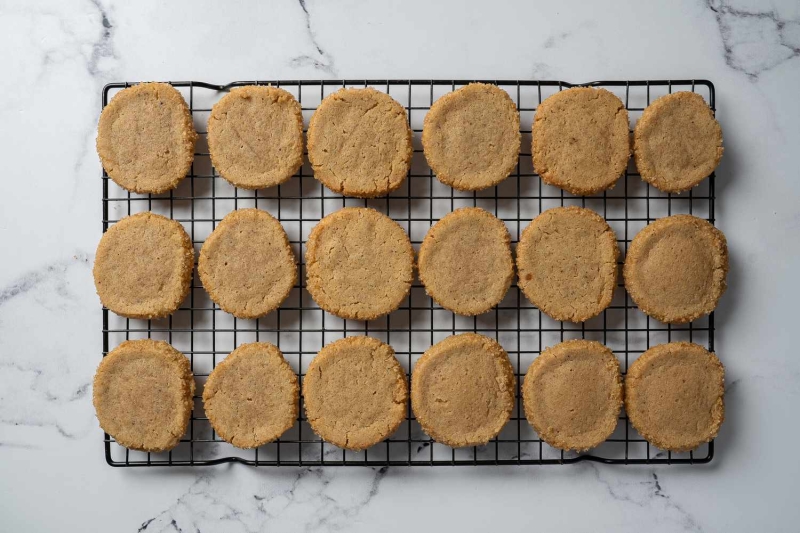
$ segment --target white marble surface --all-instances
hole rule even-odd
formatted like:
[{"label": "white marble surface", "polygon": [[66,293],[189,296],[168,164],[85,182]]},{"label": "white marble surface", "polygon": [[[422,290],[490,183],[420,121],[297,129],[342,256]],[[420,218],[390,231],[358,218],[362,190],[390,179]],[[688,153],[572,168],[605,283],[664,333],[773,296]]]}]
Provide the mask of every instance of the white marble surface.
[{"label": "white marble surface", "polygon": [[[0,529],[10,531],[218,531],[307,530],[386,531],[403,529],[506,530],[734,531],[786,531],[796,529],[800,515],[795,486],[800,470],[793,448],[800,435],[794,411],[800,401],[800,362],[795,347],[800,255],[800,126],[800,3],[793,1],[679,1],[656,6],[641,2],[436,2],[298,1],[256,2],[113,2],[105,0],[25,1],[0,0],[0,140],[3,180],[0,215]],[[101,314],[90,275],[93,253],[101,232],[100,167],[93,149],[101,86],[110,81],[158,79],[232,80],[324,77],[469,78],[558,78],[568,80],[707,77],[717,84],[717,106],[727,149],[718,174],[717,223],[728,236],[732,260],[730,288],[717,313],[717,349],[727,368],[727,420],[719,436],[717,457],[706,467],[604,467],[591,464],[531,468],[253,469],[236,465],[192,470],[112,469],[103,461],[101,436],[91,405],[91,379],[101,351]]]}]

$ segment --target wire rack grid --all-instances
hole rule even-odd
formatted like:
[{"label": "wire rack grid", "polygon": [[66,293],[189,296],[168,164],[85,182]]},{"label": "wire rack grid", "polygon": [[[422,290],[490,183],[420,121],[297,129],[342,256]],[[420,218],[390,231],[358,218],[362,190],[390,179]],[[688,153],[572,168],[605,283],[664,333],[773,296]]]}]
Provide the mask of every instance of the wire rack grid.
[{"label": "wire rack grid", "polygon": [[[103,232],[123,217],[148,209],[183,223],[197,250],[222,217],[236,208],[259,207],[276,216],[286,229],[299,262],[300,280],[280,309],[258,320],[239,320],[223,312],[209,299],[195,274],[190,295],[177,312],[163,320],[132,320],[103,310],[103,355],[126,339],[149,338],[166,340],[189,357],[198,387],[189,429],[175,450],[160,454],[132,451],[119,446],[107,433],[104,438],[106,461],[113,466],[195,466],[235,462],[258,466],[358,465],[362,466],[427,465],[548,465],[593,461],[611,464],[695,464],[711,462],[715,450],[713,441],[690,453],[670,453],[653,448],[633,429],[623,411],[616,431],[605,443],[585,454],[555,450],[542,441],[525,419],[518,387],[530,363],[544,348],[570,338],[600,340],[618,356],[623,370],[645,349],[664,342],[687,340],[714,350],[714,313],[687,325],[670,326],[651,319],[637,309],[620,283],[611,306],[597,317],[579,325],[554,321],[535,308],[513,284],[505,299],[491,312],[475,317],[460,317],[436,305],[416,280],[409,298],[391,315],[368,322],[339,319],[320,310],[305,290],[304,246],[310,229],[324,216],[344,206],[369,206],[387,214],[407,230],[416,250],[428,229],[440,218],[458,207],[479,205],[505,221],[515,245],[530,220],[545,209],[563,205],[580,205],[602,214],[614,230],[624,253],[634,235],[650,221],[673,214],[690,213],[714,223],[714,175],[686,195],[665,194],[643,183],[632,164],[614,188],[600,195],[577,197],[542,183],[532,166],[530,148],[533,117],[537,106],[549,95],[575,85],[602,87],[618,95],[628,109],[632,125],[655,97],[681,90],[699,92],[715,111],[715,86],[708,80],[603,81],[579,84],[555,81],[485,80],[506,90],[517,105],[521,117],[522,151],[516,171],[498,186],[483,191],[464,193],[439,183],[425,161],[420,142],[424,115],[437,98],[474,80],[370,80],[298,81],[244,81],[221,85],[198,82],[170,82],[187,100],[199,135],[194,163],[189,175],[175,190],[163,195],[139,195],[122,190],[102,173]],[[415,361],[433,344],[450,335],[467,331],[482,333],[498,340],[508,352],[518,380],[516,408],[503,431],[485,446],[455,449],[434,442],[422,432],[409,407],[405,422],[390,439],[363,452],[346,451],[321,441],[312,431],[301,408],[297,424],[277,441],[253,450],[239,450],[221,440],[211,428],[201,405],[202,384],[217,363],[243,342],[266,341],[277,344],[302,380],[309,363],[323,345],[349,335],[371,335],[391,344],[409,377]],[[240,85],[276,85],[292,93],[301,104],[305,125],[323,98],[342,87],[372,87],[386,92],[405,106],[414,136],[414,154],[409,175],[402,187],[386,197],[367,200],[343,197],[328,190],[315,180],[308,161],[289,182],[271,189],[252,191],[236,189],[220,177],[212,166],[206,142],[206,126],[211,107],[227,91]],[[103,89],[103,107],[116,92],[134,83],[111,83]]]}]

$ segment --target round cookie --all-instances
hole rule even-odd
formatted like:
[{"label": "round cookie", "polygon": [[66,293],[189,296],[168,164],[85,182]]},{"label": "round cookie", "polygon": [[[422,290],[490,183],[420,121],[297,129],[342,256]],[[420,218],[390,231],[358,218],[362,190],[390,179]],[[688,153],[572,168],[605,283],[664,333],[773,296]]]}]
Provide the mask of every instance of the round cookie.
[{"label": "round cookie", "polygon": [[100,114],[96,144],[97,151],[104,168],[113,181],[126,190],[138,193],[161,193],[175,188],[191,169],[197,136],[189,108],[178,90],[165,83],[142,83],[119,91]]},{"label": "round cookie", "polygon": [[255,448],[275,440],[292,427],[297,419],[299,410],[299,388],[297,376],[286,361],[278,348],[270,343],[258,342],[240,345],[212,370],[204,387],[203,394],[204,410],[213,428],[222,439],[240,448]]},{"label": "round cookie", "polygon": [[472,316],[486,312],[502,301],[512,282],[514,271],[509,234],[503,222],[487,211],[480,208],[460,208],[450,213],[437,222],[428,232],[421,245],[419,255],[419,275],[427,293],[442,307],[461,315]]},{"label": "round cookie", "polygon": [[592,210],[574,206],[550,209],[538,215],[522,233],[517,248],[516,262],[519,275],[519,287],[528,299],[543,312],[555,320],[581,322],[598,315],[611,304],[618,277],[617,261],[619,253],[615,234],[603,218]]},{"label": "round cookie", "polygon": [[464,333],[448,337],[427,350],[414,366],[411,387],[411,399],[413,412],[422,429],[436,441],[452,447],[482,445],[498,435],[510,418],[515,402],[516,382],[513,369],[507,354],[500,344],[488,337],[473,333]]},{"label": "round cookie", "polygon": [[427,162],[441,182],[460,190],[473,191],[495,186],[507,177],[517,165],[521,140],[519,115],[515,104],[505,91],[492,84],[471,83],[440,98],[433,104],[424,119],[422,143]]},{"label": "round cookie", "polygon": [[665,323],[686,323],[713,311],[726,288],[726,279],[728,268],[728,255],[725,235],[708,222],[691,215],[675,215],[659,219],[645,227],[636,235],[629,246],[623,270],[626,288],[632,299],[643,312]]},{"label": "round cookie", "polygon": [[545,183],[555,186],[577,195],[589,195],[611,188],[625,171],[630,155],[629,125],[627,111],[619,98],[607,90],[584,87],[575,87],[558,92],[547,98],[538,107],[534,118],[532,151],[534,168]]},{"label": "round cookie", "polygon": [[212,300],[225,311],[239,318],[251,319],[260,317],[278,308],[289,294],[297,279],[296,260],[285,231],[278,220],[265,211],[251,208],[233,211],[223,218],[202,246],[198,263],[198,272],[203,285]]},{"label": "round cookie", "polygon": [[303,119],[300,105],[291,94],[281,88],[261,86],[245,86],[231,91],[213,106],[208,123],[208,143],[211,159],[214,166],[224,178],[235,186],[247,189],[256,189],[276,186],[289,180],[301,167],[303,159]]},{"label": "round cookie", "polygon": [[634,130],[634,157],[637,168],[643,180],[663,191],[676,193],[688,190],[697,185],[714,171],[719,163],[723,153],[721,127],[701,95],[690,92],[678,92],[658,98],[645,109]]},{"label": "round cookie", "polygon": [[351,450],[364,450],[386,439],[394,433],[406,416],[408,393],[405,373],[395,356],[394,350],[388,345],[374,338],[361,336],[341,339],[325,346],[312,361],[303,380],[304,404],[308,421],[315,433],[325,440],[339,447]]},{"label": "round cookie", "polygon": [[598,445],[607,439],[616,428],[622,403],[623,391],[619,362],[612,352],[605,346],[596,341],[578,340],[569,340],[544,350],[529,367],[523,382],[522,393],[526,417],[542,439],[555,448],[566,450],[585,451]]},{"label": "round cookie", "polygon": [[371,88],[358,89],[344,88],[325,98],[311,117],[308,133],[308,155],[314,171],[314,176],[328,188],[343,195],[367,198],[382,196],[398,189],[407,176],[413,152],[412,135],[405,109],[389,95]]},{"label": "round cookie", "polygon": [[306,256],[307,289],[317,304],[326,311],[345,319],[371,320],[396,310],[410,292],[414,271],[414,251],[407,235],[401,226],[385,215],[371,208],[346,207],[325,217],[313,228],[308,238]]},{"label": "round cookie", "polygon": [[632,425],[648,442],[662,449],[677,452],[689,451],[715,438],[724,419],[724,368],[716,356],[697,344],[682,342],[675,342],[656,346],[646,351],[629,367],[625,381],[625,409]]},{"label": "round cookie", "polygon": [[190,238],[180,223],[150,212],[143,212],[124,218],[109,228],[102,236],[96,252],[93,273],[96,290],[102,304],[116,314],[130,318],[145,319],[162,318],[174,312],[189,293],[194,263],[194,249]]},{"label": "round cookie", "polygon": [[122,446],[132,449],[151,452],[161,452],[174,448],[186,431],[192,410],[195,384],[188,359],[165,341],[141,340],[125,341],[103,358],[94,377],[93,390],[93,402],[100,427]]}]

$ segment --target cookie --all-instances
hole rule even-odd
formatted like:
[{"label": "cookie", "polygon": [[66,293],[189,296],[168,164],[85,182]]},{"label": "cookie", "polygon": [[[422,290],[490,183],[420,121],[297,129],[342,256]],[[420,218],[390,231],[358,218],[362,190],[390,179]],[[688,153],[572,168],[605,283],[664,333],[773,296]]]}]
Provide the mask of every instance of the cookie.
[{"label": "cookie", "polygon": [[122,446],[132,449],[151,452],[162,452],[174,448],[186,431],[192,410],[195,384],[188,359],[165,341],[144,340],[125,341],[103,358],[94,377],[93,390],[93,402],[100,427]]},{"label": "cookie", "polygon": [[308,154],[316,179],[333,191],[348,196],[367,198],[385,195],[399,188],[407,176],[412,156],[412,134],[405,109],[389,95],[371,88],[358,89],[344,88],[325,98],[311,117],[308,133]]},{"label": "cookie", "polygon": [[414,273],[414,251],[407,235],[401,226],[382,213],[370,208],[347,207],[323,218],[312,230],[307,241],[306,261],[307,289],[316,303],[324,310],[344,319],[371,320],[396,310],[409,293]]},{"label": "cookie", "polygon": [[203,397],[204,410],[213,428],[221,438],[239,448],[255,448],[275,440],[292,427],[297,419],[299,410],[299,388],[297,376],[286,361],[278,348],[270,343],[258,342],[240,345],[212,370],[204,386]]},{"label": "cookie", "polygon": [[725,235],[705,220],[689,215],[675,215],[659,219],[647,226],[636,235],[629,246],[623,270],[626,288],[635,304],[645,313],[665,323],[686,323],[713,311],[725,290],[728,267],[728,254]]},{"label": "cookie", "polygon": [[192,165],[197,134],[194,128],[191,112],[179,91],[165,83],[142,83],[118,92],[100,114],[96,144],[97,151],[104,168],[113,181],[126,190],[138,193],[161,193],[175,188],[188,173]]},{"label": "cookie", "polygon": [[619,253],[615,234],[603,218],[592,210],[571,206],[550,209],[538,215],[522,233],[517,248],[516,262],[519,275],[519,287],[528,299],[543,312],[555,320],[581,322],[598,315],[611,304],[618,277],[617,261]]},{"label": "cookie", "polygon": [[102,236],[96,252],[93,273],[96,290],[103,305],[118,315],[130,318],[145,319],[162,318],[176,311],[190,291],[194,261],[194,249],[190,238],[180,223],[150,212],[143,212],[124,218],[109,228]]},{"label": "cookie", "polygon": [[480,208],[460,208],[450,213],[437,222],[427,233],[421,245],[419,256],[419,275],[427,293],[441,306],[455,313],[468,316],[484,313],[502,301],[512,282],[514,271],[509,234],[504,223],[487,211]]},{"label": "cookie", "polygon": [[239,318],[252,319],[265,315],[278,308],[287,297],[297,281],[296,260],[285,231],[278,220],[265,211],[250,208],[233,211],[223,218],[202,246],[198,263],[198,272],[203,285],[211,298],[223,310]]},{"label": "cookie", "polygon": [[534,168],[544,182],[577,195],[590,195],[611,188],[625,171],[630,155],[629,125],[627,111],[619,98],[607,90],[584,87],[575,87],[558,92],[547,98],[538,107],[534,117],[532,151]]},{"label": "cookie", "polygon": [[526,418],[544,441],[555,448],[566,450],[585,451],[598,445],[607,439],[616,428],[622,403],[623,391],[619,362],[612,352],[605,346],[596,341],[578,340],[569,340],[546,349],[531,364],[523,380],[522,393]]},{"label": "cookie", "polygon": [[663,191],[677,193],[688,190],[697,185],[714,171],[719,163],[723,153],[721,127],[701,95],[690,92],[678,92],[658,98],[645,109],[634,130],[634,157],[637,168],[643,180]]},{"label": "cookie", "polygon": [[212,163],[221,176],[235,186],[247,189],[256,189],[276,186],[289,180],[301,167],[303,159],[303,119],[300,105],[291,94],[281,88],[261,86],[245,86],[231,91],[213,106],[208,122],[208,145]]},{"label": "cookie", "polygon": [[495,85],[480,83],[471,83],[440,98],[433,104],[424,119],[422,141],[425,156],[429,165],[441,182],[458,190],[473,191],[495,186],[509,176],[517,164],[520,148],[520,121],[516,106],[507,93]]},{"label": "cookie", "polygon": [[498,435],[510,418],[515,402],[516,382],[513,369],[507,354],[500,344],[488,337],[471,332],[451,336],[430,347],[416,363],[413,370],[411,388],[411,399],[413,412],[422,429],[436,441],[452,447],[483,445]]},{"label": "cookie", "polygon": [[324,440],[342,448],[358,451],[368,448],[386,439],[394,433],[406,416],[408,393],[405,373],[395,356],[394,350],[388,345],[374,338],[361,336],[341,339],[325,346],[312,361],[303,380],[304,404],[308,421],[314,431]]},{"label": "cookie", "polygon": [[697,344],[682,342],[675,342],[656,346],[646,351],[629,367],[625,381],[625,408],[631,424],[647,441],[661,449],[677,452],[689,451],[715,438],[724,419],[724,369],[717,356]]}]

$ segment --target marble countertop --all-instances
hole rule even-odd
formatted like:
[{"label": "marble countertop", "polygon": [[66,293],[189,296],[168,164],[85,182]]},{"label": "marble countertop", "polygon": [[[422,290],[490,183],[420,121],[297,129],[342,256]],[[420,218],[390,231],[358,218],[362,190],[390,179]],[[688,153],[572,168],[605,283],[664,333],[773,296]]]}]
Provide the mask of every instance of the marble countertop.
[{"label": "marble countertop", "polygon": [[[795,486],[800,467],[790,448],[800,433],[791,409],[800,403],[800,362],[793,344],[800,272],[800,99],[800,4],[792,0],[680,1],[657,6],[642,2],[436,2],[417,0],[390,2],[295,0],[238,3],[77,0],[35,2],[4,0],[0,2],[0,125],[4,190],[0,198],[0,402],[0,529],[12,531],[221,531],[304,530],[389,531],[402,529],[487,530],[749,531],[794,529],[800,518]],[[240,79],[367,78],[417,78],[560,79],[573,82],[608,79],[707,78],[716,83],[718,115],[724,131],[726,151],[717,178],[717,225],[727,234],[732,260],[728,291],[717,312],[717,351],[727,368],[727,415],[711,465],[690,467],[611,467],[585,463],[569,466],[513,468],[252,468],[235,465],[190,469],[113,469],[104,462],[102,438],[91,404],[91,380],[101,353],[101,312],[90,275],[94,251],[101,234],[100,167],[93,147],[102,86],[111,81],[184,79],[224,83]]]}]

